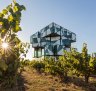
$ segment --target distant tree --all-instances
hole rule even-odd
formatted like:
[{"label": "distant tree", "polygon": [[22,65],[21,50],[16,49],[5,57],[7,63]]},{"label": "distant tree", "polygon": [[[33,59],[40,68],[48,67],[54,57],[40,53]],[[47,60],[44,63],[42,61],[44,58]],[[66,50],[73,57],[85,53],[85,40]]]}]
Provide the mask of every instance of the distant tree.
[{"label": "distant tree", "polygon": [[57,70],[56,72],[57,68],[57,62],[53,59],[55,58],[49,57],[51,58],[46,57],[44,60],[45,68],[45,73],[50,73],[48,74],[56,75],[57,74]]},{"label": "distant tree", "polygon": [[87,44],[85,43],[83,44],[82,53],[80,53],[76,51],[73,50],[72,53],[73,64],[72,64],[75,70],[76,70],[76,74],[79,75],[83,75],[85,78],[85,82],[88,83],[90,75],[96,72],[95,68],[96,66],[96,58],[95,58],[88,54]]},{"label": "distant tree", "polygon": [[[72,62],[70,52],[64,51],[64,55],[59,57],[58,65],[60,70],[62,70],[60,72],[62,73],[61,76],[62,79],[64,79],[66,82],[68,78],[68,74],[72,71]],[[62,78],[62,77],[63,77],[63,78]]]},{"label": "distant tree", "polygon": [[89,82],[89,78],[91,75],[96,73],[96,57],[92,56],[88,54],[87,44],[85,42],[83,45],[82,52],[81,53],[76,50],[73,48],[72,48],[70,52],[65,51],[63,56],[60,57],[58,62],[59,66],[59,70],[60,68],[63,76],[64,74],[65,79],[68,75],[68,74],[72,73],[73,75],[80,76],[80,75],[84,76],[85,82],[88,83]]}]

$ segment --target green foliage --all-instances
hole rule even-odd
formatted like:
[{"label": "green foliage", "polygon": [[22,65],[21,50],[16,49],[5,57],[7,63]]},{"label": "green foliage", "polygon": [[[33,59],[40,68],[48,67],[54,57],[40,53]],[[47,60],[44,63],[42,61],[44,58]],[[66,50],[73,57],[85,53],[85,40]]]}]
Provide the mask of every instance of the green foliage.
[{"label": "green foliage", "polygon": [[19,71],[20,75],[24,70],[24,67],[29,66],[30,66],[30,60],[24,59],[26,60],[22,59],[20,62],[19,67]]},{"label": "green foliage", "polygon": [[8,43],[8,48],[2,48],[4,47],[0,46],[0,85],[4,87],[12,87],[15,83],[16,85],[16,81],[18,74],[17,76],[18,72],[18,69],[20,65],[21,56],[23,56],[27,53],[26,50],[28,50],[24,47],[29,46],[21,42],[17,35],[15,34],[20,31],[21,31],[20,23],[21,19],[21,12],[26,9],[25,8],[23,5],[20,5],[16,2],[14,0],[12,4],[11,4],[0,12],[0,27],[1,25],[0,30],[0,45],[5,42]]},{"label": "green foliage", "polygon": [[[6,35],[6,33],[12,31],[10,32],[16,33],[21,30],[20,24],[21,16],[21,11],[26,9],[25,8],[23,5],[20,5],[14,1],[13,4],[7,5],[9,6],[2,10],[2,12],[0,14],[0,21],[2,24],[2,28],[0,30],[4,30],[3,29],[7,32],[5,32],[3,34]],[[1,36],[2,34],[2,33],[1,31]],[[3,35],[2,37],[4,37]]]},{"label": "green foliage", "polygon": [[70,52],[64,51],[64,55],[60,57],[59,58],[59,64],[61,68],[62,69],[65,76],[69,75],[68,74],[72,69],[72,62],[73,62],[71,58]]},{"label": "green foliage", "polygon": [[96,57],[92,56],[88,54],[87,44],[84,43],[83,46],[82,51],[81,53],[76,50],[72,48],[70,52],[64,51],[64,55],[59,57],[58,61],[57,62],[54,58],[50,57],[46,57],[44,60],[40,61],[33,61],[32,60],[31,65],[33,65],[32,67],[39,71],[43,69],[43,73],[44,71],[45,73],[59,76],[61,79],[61,80],[65,81],[63,80],[69,81],[65,78],[68,78],[68,76],[84,76],[86,84],[87,82],[88,84],[89,77],[94,74],[96,74]]},{"label": "green foliage", "polygon": [[0,61],[0,74],[2,77],[2,71],[6,71],[6,70],[8,67],[6,63],[4,62],[6,61]]},{"label": "green foliage", "polygon": [[72,64],[75,70],[76,70],[76,74],[79,75],[83,75],[85,77],[85,81],[87,84],[90,76],[90,75],[94,74],[96,72],[95,68],[94,70],[96,63],[95,65],[96,61],[96,58],[95,58],[88,54],[87,44],[83,43],[85,44],[83,44],[82,53],[80,53],[76,51],[72,50],[72,51],[71,55],[73,56],[71,56],[73,60],[73,64]]},{"label": "green foliage", "polygon": [[31,64],[32,67],[34,68],[40,73],[44,71],[45,65],[43,61],[32,61]]},{"label": "green foliage", "polygon": [[45,72],[50,74],[55,75],[57,74],[57,69],[58,71],[57,67],[58,67],[57,63],[54,59],[54,58],[51,57],[49,58],[46,57],[44,61],[45,67]]}]

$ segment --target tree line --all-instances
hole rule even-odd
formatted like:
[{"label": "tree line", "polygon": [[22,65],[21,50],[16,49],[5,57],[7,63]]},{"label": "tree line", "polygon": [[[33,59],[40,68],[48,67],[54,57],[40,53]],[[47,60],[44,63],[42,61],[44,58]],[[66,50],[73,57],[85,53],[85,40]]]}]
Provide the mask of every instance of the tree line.
[{"label": "tree line", "polygon": [[30,61],[23,61],[22,64],[25,65],[25,64],[28,65],[32,65],[30,66],[34,68],[40,73],[42,73],[43,72],[48,74],[57,75],[61,78],[61,80],[67,81],[68,80],[68,76],[75,76],[79,77],[80,76],[84,77],[85,83],[88,83],[89,81],[89,77],[96,74],[96,57],[90,54],[88,54],[87,44],[85,42],[83,45],[82,51],[81,53],[76,50],[73,47],[70,52],[64,51],[64,55],[61,56],[57,59],[59,60],[54,60],[54,58],[50,57],[51,58],[47,57],[44,59],[40,61],[35,61],[37,60],[32,61],[28,62]]}]

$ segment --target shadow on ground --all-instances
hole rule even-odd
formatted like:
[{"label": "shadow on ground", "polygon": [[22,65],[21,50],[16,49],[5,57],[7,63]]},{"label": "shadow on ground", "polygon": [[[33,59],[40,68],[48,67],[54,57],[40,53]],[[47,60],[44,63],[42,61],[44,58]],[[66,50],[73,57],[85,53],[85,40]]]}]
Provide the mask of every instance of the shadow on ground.
[{"label": "shadow on ground", "polygon": [[17,81],[15,85],[15,86],[10,88],[0,87],[0,91],[25,91],[24,80],[24,79],[19,73]]},{"label": "shadow on ground", "polygon": [[[65,81],[60,81],[63,83],[69,85],[69,84],[73,84],[73,88],[75,88],[77,86],[82,88],[82,90],[87,91],[96,91],[96,81],[92,82],[88,82],[90,83],[86,84],[83,78],[73,77],[68,77],[67,81],[63,82]],[[93,77],[93,79],[96,79],[96,78]]]}]

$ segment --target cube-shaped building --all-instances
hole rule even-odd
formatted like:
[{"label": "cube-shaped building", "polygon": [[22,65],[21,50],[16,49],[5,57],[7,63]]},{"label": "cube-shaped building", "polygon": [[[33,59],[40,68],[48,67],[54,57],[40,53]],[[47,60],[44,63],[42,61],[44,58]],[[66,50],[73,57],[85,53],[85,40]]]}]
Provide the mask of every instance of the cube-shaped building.
[{"label": "cube-shaped building", "polygon": [[34,57],[37,58],[44,56],[59,56],[64,54],[64,50],[70,51],[71,45],[71,43],[76,42],[76,34],[72,32],[67,29],[66,29],[61,26],[56,24],[56,23],[52,23],[50,24],[44,28],[34,34],[30,37],[30,41],[32,45],[32,46],[34,49]]}]

